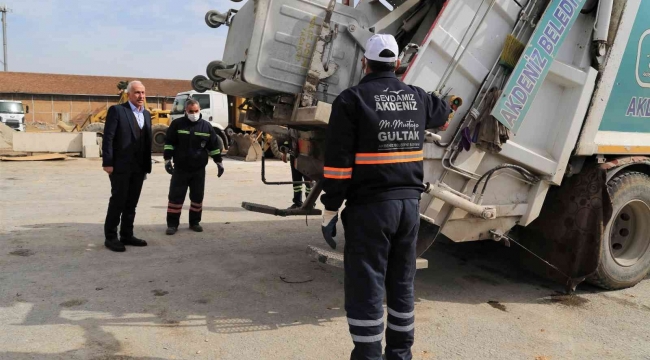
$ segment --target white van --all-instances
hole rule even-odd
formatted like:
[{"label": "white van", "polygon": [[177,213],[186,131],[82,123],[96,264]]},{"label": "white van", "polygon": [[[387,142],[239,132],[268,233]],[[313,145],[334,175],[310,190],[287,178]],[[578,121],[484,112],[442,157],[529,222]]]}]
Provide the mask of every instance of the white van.
[{"label": "white van", "polygon": [[18,101],[0,100],[0,121],[9,127],[17,131],[25,131],[25,114],[29,112],[29,106],[23,106],[22,102]]},{"label": "white van", "polygon": [[212,126],[219,129],[223,132],[228,125],[228,100],[227,95],[219,92],[209,90],[201,93],[192,90],[190,91],[182,92],[177,94],[174,101],[171,112],[171,119],[174,120],[183,116],[184,116],[185,101],[189,98],[191,98],[199,102],[201,110],[202,118],[210,122]]}]

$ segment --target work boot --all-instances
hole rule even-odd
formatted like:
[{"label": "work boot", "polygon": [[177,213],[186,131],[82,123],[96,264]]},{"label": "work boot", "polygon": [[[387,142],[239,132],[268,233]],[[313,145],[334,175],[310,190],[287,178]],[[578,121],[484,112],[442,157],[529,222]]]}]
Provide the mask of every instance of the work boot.
[{"label": "work boot", "polygon": [[147,242],[141,239],[136,238],[135,236],[132,236],[128,238],[121,238],[121,242],[125,245],[135,246],[138,247],[142,247],[147,246]]},{"label": "work boot", "polygon": [[203,232],[203,230],[202,226],[198,224],[193,224],[195,225],[190,225],[190,229],[196,232]]},{"label": "work boot", "polygon": [[300,209],[298,208],[302,207],[302,203],[299,204],[295,203],[288,208],[289,210],[296,209]]},{"label": "work boot", "polygon": [[115,252],[124,252],[126,249],[123,243],[121,242],[116,238],[114,239],[106,239],[105,242],[105,246],[109,249]]},{"label": "work boot", "polygon": [[166,230],[166,235],[174,235],[177,231],[177,227],[168,227]]}]

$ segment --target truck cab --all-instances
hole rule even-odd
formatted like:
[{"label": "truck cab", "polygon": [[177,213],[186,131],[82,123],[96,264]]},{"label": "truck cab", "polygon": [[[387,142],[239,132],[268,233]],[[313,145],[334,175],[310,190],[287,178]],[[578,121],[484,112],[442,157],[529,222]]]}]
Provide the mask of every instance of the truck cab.
[{"label": "truck cab", "polygon": [[25,131],[25,116],[29,111],[29,106],[23,106],[22,102],[18,101],[0,100],[0,121],[9,127],[17,131]]},{"label": "truck cab", "polygon": [[185,104],[188,98],[191,98],[199,102],[201,110],[202,118],[212,124],[212,126],[218,128],[223,131],[228,125],[228,102],[227,95],[214,91],[207,91],[204,93],[200,93],[193,90],[179,93],[175,97],[171,112],[171,117],[172,121],[183,116],[184,116]]}]

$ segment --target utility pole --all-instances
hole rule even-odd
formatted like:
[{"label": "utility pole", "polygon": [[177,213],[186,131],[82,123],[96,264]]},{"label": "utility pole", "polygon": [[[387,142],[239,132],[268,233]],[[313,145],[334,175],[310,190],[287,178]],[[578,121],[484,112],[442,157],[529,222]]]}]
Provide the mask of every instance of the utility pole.
[{"label": "utility pole", "polygon": [[6,5],[0,5],[0,11],[2,14],[2,19],[3,41],[3,62],[4,71],[6,72],[8,71],[7,54],[7,23],[6,16],[7,12],[10,12],[10,8],[9,10]]}]

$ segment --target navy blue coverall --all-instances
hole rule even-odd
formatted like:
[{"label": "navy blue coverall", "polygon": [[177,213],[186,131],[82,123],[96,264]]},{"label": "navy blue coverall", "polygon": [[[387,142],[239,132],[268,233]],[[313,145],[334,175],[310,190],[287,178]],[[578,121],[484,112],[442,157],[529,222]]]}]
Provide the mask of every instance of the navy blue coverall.
[{"label": "navy blue coverall", "polygon": [[178,227],[182,209],[188,188],[190,192],[190,202],[189,221],[190,225],[198,225],[201,220],[205,181],[205,168],[208,163],[208,159],[212,158],[215,163],[222,162],[222,146],[215,131],[210,123],[202,119],[202,114],[200,119],[194,123],[185,116],[174,120],[170,125],[166,134],[164,149],[164,160],[173,159],[174,171],[171,179],[168,198],[167,221],[167,227]]},{"label": "navy blue coverall", "polygon": [[345,232],[344,264],[345,270],[345,306],[349,328],[354,344],[351,360],[381,360],[384,326],[382,302],[386,291],[388,310],[385,353],[388,360],[412,358],[411,347],[414,341],[414,281],[416,256],[416,242],[419,225],[419,200],[423,189],[423,154],[424,130],[438,128],[446,123],[450,108],[445,102],[417,87],[403,84],[392,71],[367,74],[358,85],[342,92],[334,101],[327,132],[327,147],[325,159],[322,202],[327,210],[337,211],[346,199],[346,206],[341,216]]}]

